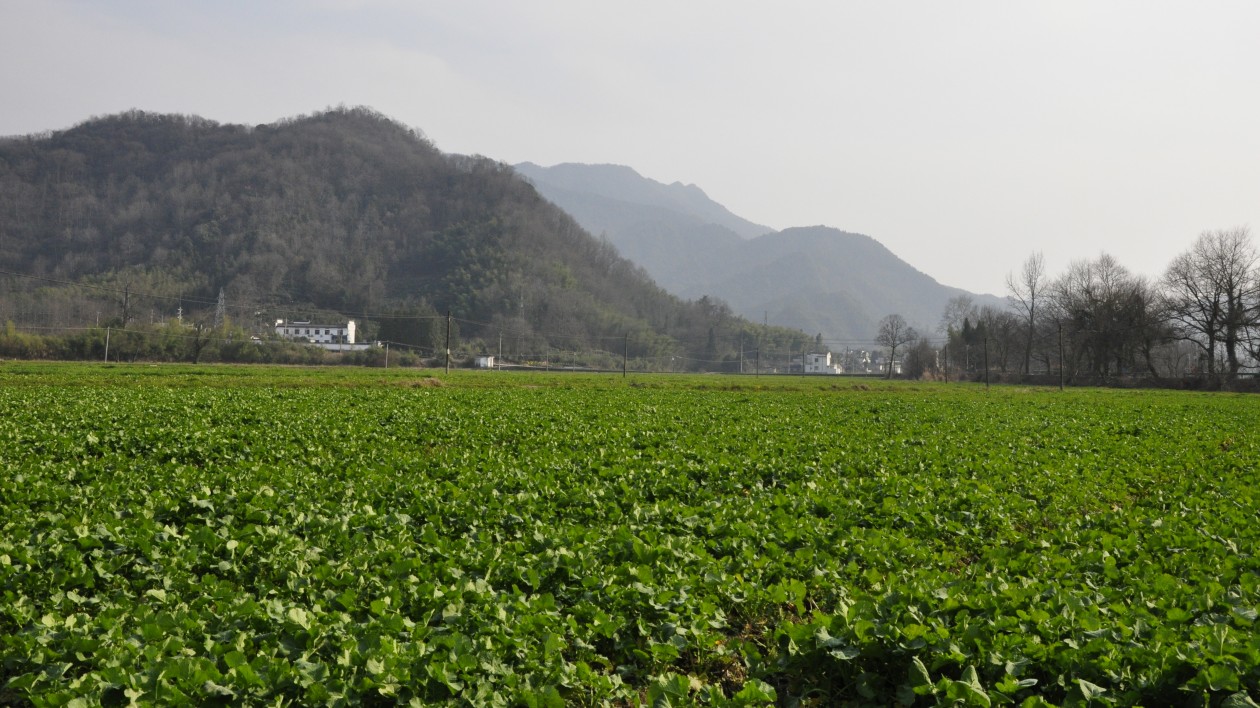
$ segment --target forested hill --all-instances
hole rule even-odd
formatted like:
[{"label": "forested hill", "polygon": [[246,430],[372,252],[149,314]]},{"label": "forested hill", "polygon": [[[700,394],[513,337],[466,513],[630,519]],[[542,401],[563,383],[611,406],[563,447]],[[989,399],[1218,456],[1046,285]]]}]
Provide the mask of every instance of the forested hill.
[{"label": "forested hill", "polygon": [[368,109],[341,109],[257,127],[225,125],[194,117],[134,112],[92,120],[65,131],[0,140],[0,262],[4,319],[36,318],[70,326],[92,306],[75,300],[73,284],[94,283],[102,292],[127,293],[123,305],[105,316],[170,318],[179,305],[214,303],[222,290],[230,315],[259,322],[324,313],[377,318],[382,332],[396,340],[423,340],[426,335],[406,320],[451,310],[462,322],[465,337],[510,331],[509,345],[546,351],[602,348],[602,343],[629,335],[644,356],[674,354],[713,361],[739,346],[736,333],[749,325],[713,303],[688,303],[666,293],[611,246],[592,237],[505,165],[485,158],[445,155],[417,133]]}]

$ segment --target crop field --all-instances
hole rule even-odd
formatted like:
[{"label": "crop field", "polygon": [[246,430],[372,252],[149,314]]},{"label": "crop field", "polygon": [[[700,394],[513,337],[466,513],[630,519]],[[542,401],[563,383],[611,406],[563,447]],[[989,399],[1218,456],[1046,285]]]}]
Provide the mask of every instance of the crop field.
[{"label": "crop field", "polygon": [[1253,705],[1260,692],[1260,399],[1238,395],[895,384],[819,378],[615,376],[377,370],[51,365],[0,363],[0,705],[252,704],[683,705]]}]

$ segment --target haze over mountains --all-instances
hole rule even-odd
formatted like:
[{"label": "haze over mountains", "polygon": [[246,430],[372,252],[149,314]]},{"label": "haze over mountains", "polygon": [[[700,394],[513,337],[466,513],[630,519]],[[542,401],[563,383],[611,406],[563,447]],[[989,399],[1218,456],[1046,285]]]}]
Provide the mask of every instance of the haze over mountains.
[{"label": "haze over mountains", "polygon": [[265,334],[265,321],[318,315],[358,317],[378,324],[382,338],[431,350],[442,340],[432,324],[451,311],[466,336],[503,341],[504,354],[545,359],[561,351],[603,352],[606,360],[624,355],[712,370],[739,367],[738,354],[754,336],[800,353],[807,336],[799,332],[767,331],[710,302],[686,302],[658,287],[637,267],[542,197],[508,166],[488,159],[442,154],[418,133],[366,108],[336,110],[261,126],[226,125],[195,117],[134,112],[91,120],[64,131],[0,140],[0,319],[26,326],[76,327],[112,321],[122,327],[173,320],[181,307],[186,321],[212,314],[221,296],[229,318]]},{"label": "haze over mountains", "polygon": [[664,184],[641,176],[628,166],[563,164],[550,168],[524,162],[515,167],[546,197],[572,215],[583,227],[613,244],[626,257],[643,267],[663,288],[687,299],[708,295],[727,301],[738,315],[814,332],[835,343],[870,343],[881,317],[898,312],[923,333],[933,332],[947,300],[958,295],[973,295],[977,304],[1005,305],[1001,298],[975,294],[941,284],[906,263],[873,238],[822,226],[792,228],[777,232],[738,217],[710,199],[696,185]]},{"label": "haze over mountains", "polygon": [[178,307],[211,309],[221,292],[238,322],[337,313],[374,319],[384,338],[431,348],[437,341],[430,322],[449,309],[464,322],[464,334],[490,339],[508,331],[507,353],[620,350],[668,362],[682,356],[692,368],[740,370],[739,353],[758,349],[765,360],[801,352],[818,332],[832,349],[870,348],[880,317],[897,312],[926,334],[932,332],[948,299],[965,291],[941,285],[868,237],[822,226],[776,231],[734,215],[694,185],[664,185],[616,165],[507,166],[492,160],[442,154],[415,132],[368,109],[341,109],[266,125],[225,125],[194,117],[134,112],[90,120],[65,131],[0,140],[0,269],[7,271],[0,317],[28,325],[78,326],[99,311],[128,325],[144,310],[152,323],[172,317]]}]

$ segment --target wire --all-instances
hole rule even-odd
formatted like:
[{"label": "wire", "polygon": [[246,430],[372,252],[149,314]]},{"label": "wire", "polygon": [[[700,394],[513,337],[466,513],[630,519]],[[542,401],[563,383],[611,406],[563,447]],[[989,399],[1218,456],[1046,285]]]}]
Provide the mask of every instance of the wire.
[{"label": "wire", "polygon": [[[727,364],[731,359],[705,359],[683,356],[681,352],[688,347],[703,347],[713,339],[705,337],[688,337],[650,332],[644,336],[642,324],[626,321],[636,331],[619,334],[573,334],[523,327],[501,326],[490,322],[439,314],[426,315],[360,311],[349,313],[349,317],[365,320],[430,322],[442,320],[492,331],[497,330],[501,336],[517,338],[524,337],[540,337],[549,342],[582,343],[587,350],[594,343],[634,345],[638,348],[659,346],[678,347],[678,352],[671,355],[640,355],[636,360],[662,360],[667,356],[697,364]],[[218,307],[220,302],[195,297],[165,295],[88,282],[76,282],[59,278],[0,269],[0,275],[103,293],[126,299],[147,299],[206,307]],[[812,338],[802,332],[785,334],[789,339],[796,340],[803,349],[813,342],[859,350],[883,348],[872,339],[834,338]],[[737,339],[748,344],[750,339],[759,341],[770,334],[769,327],[747,321],[723,333],[717,340],[730,346]],[[226,309],[236,312],[258,312],[275,309],[275,305],[238,303],[223,305]],[[768,356],[772,352],[781,356],[780,347],[768,348],[762,346],[747,350],[747,356],[755,356],[758,351]],[[418,350],[433,349],[390,340],[391,346],[404,347],[414,346]],[[932,344],[942,344],[949,340],[940,338],[924,338]],[[777,326],[774,331],[782,337],[786,328]],[[92,328],[61,327],[62,331]]]}]

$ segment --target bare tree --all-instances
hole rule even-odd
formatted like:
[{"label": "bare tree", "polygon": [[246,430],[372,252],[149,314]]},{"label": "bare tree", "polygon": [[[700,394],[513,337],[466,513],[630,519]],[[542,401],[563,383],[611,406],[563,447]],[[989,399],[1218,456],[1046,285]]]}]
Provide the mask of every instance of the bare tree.
[{"label": "bare tree", "polygon": [[905,377],[911,379],[934,379],[941,374],[939,352],[927,338],[920,338],[906,349],[902,371]]},{"label": "bare tree", "polygon": [[1232,229],[1212,231],[1209,235],[1213,279],[1222,294],[1225,305],[1222,338],[1230,378],[1236,378],[1240,368],[1239,349],[1243,346],[1247,331],[1256,325],[1257,321],[1251,304],[1260,292],[1260,284],[1257,280],[1255,268],[1260,256],[1251,240],[1250,231],[1246,226]]},{"label": "bare tree", "polygon": [[964,294],[951,297],[947,302],[938,325],[938,332],[950,336],[961,331],[964,321],[977,319],[978,311],[971,296]]},{"label": "bare tree", "polygon": [[1006,283],[1010,294],[1008,298],[1025,323],[1026,331],[1023,364],[1023,374],[1030,374],[1030,369],[1038,306],[1046,285],[1046,280],[1043,256],[1041,252],[1034,252],[1024,263],[1018,276],[1013,273],[1008,273]]},{"label": "bare tree", "polygon": [[989,360],[1005,375],[1017,349],[1021,322],[1017,315],[1008,310],[988,305],[980,308],[977,320],[981,343],[992,349]]},{"label": "bare tree", "polygon": [[1260,294],[1260,282],[1255,267],[1260,258],[1246,226],[1232,229],[1203,232],[1189,250],[1177,256],[1169,266],[1162,279],[1164,295],[1162,305],[1174,326],[1177,338],[1193,342],[1202,350],[1208,376],[1215,376],[1218,347],[1224,349],[1229,378],[1235,377],[1240,367],[1239,351],[1260,319],[1255,303]]},{"label": "bare tree", "polygon": [[890,314],[881,319],[875,342],[889,349],[888,378],[892,378],[893,365],[896,355],[897,348],[918,339],[918,335],[914,328],[909,326],[900,314]]},{"label": "bare tree", "polygon": [[1181,340],[1191,342],[1201,350],[1200,357],[1206,361],[1206,372],[1209,377],[1215,377],[1217,340],[1220,332],[1223,307],[1220,296],[1208,277],[1202,264],[1202,254],[1197,253],[1197,244],[1194,248],[1177,256],[1170,264],[1162,279],[1164,307],[1174,328],[1175,336]]},{"label": "bare tree", "polygon": [[1096,261],[1074,261],[1066,273],[1055,281],[1048,290],[1048,316],[1063,326],[1069,350],[1065,353],[1071,371],[1086,362],[1093,375],[1105,379],[1114,373],[1122,373],[1131,366],[1150,317],[1149,311],[1150,303],[1145,295],[1144,284],[1111,256],[1104,253]]}]

